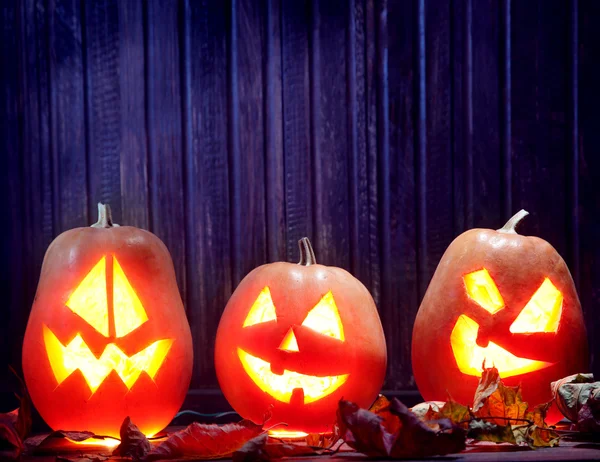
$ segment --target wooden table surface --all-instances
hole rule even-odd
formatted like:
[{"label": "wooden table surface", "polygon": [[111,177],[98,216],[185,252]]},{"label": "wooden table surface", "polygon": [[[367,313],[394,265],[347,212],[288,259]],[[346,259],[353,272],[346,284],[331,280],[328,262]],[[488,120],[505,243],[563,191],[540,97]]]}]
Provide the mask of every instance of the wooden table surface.
[{"label": "wooden table surface", "polygon": [[[461,453],[437,457],[430,459],[438,461],[475,462],[502,461],[567,461],[600,460],[600,443],[576,442],[562,441],[559,447],[531,450],[527,448],[518,447],[505,444],[481,443],[471,446]],[[356,452],[340,452],[333,456],[290,458],[285,460],[300,460],[304,461],[315,460],[324,461],[328,459],[345,460],[362,460],[367,458]],[[105,449],[101,450],[87,450],[81,451],[71,451],[60,455],[75,459],[80,455],[107,455],[111,452]],[[39,456],[24,456],[21,460],[25,462],[52,462],[56,460],[56,455],[47,454]],[[115,458],[110,460],[124,460]]]}]

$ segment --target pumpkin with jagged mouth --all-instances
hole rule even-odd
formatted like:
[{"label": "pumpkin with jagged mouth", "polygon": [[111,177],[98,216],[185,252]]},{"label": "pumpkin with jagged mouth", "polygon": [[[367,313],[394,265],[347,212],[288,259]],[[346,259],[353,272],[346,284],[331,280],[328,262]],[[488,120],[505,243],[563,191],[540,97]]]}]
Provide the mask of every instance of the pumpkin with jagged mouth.
[{"label": "pumpkin with jagged mouth", "polygon": [[230,404],[244,417],[261,423],[267,413],[271,423],[286,422],[286,432],[322,432],[332,429],[337,403],[342,396],[366,407],[375,399],[383,381],[386,363],[385,339],[373,300],[364,286],[347,272],[339,268],[318,265],[307,238],[300,241],[301,264],[275,263],[257,268],[244,279],[232,296],[224,312],[217,332],[215,362],[219,383]]},{"label": "pumpkin with jagged mouth", "polygon": [[[469,230],[455,239],[444,254],[428,288],[418,312],[413,330],[412,353],[413,370],[419,390],[426,400],[446,400],[448,396],[464,404],[470,404],[484,365],[496,367],[506,385],[521,385],[523,398],[532,406],[552,400],[550,382],[574,373],[585,372],[588,367],[587,339],[581,308],[572,278],[565,262],[549,243],[539,238],[516,234],[515,227],[528,212],[520,211],[500,230],[478,229]],[[550,411],[548,422],[555,422],[562,417],[554,406]]]},{"label": "pumpkin with jagged mouth", "polygon": [[53,430],[91,431],[98,435],[119,436],[120,425],[128,415],[146,435],[155,434],[167,425],[179,409],[185,397],[191,376],[192,364],[191,335],[177,286],[171,258],[164,244],[154,235],[138,228],[113,224],[109,206],[99,204],[100,220],[90,228],[77,228],[61,234],[50,246],[45,256],[37,292],[25,335],[23,349],[23,369],[27,386],[34,404],[45,421]]}]

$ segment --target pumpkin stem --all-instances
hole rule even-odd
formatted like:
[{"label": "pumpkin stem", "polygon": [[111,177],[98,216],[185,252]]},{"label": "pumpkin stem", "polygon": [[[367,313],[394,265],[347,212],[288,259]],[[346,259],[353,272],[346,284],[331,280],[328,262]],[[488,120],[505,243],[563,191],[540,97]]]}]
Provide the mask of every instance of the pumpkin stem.
[{"label": "pumpkin stem", "polygon": [[298,241],[300,252],[300,260],[298,263],[299,265],[308,266],[312,265],[317,263],[314,251],[308,237],[304,237]]},{"label": "pumpkin stem", "polygon": [[107,204],[98,203],[98,221],[90,227],[97,228],[106,228],[119,227],[119,225],[113,222],[111,210],[110,206]]},{"label": "pumpkin stem", "polygon": [[517,234],[515,228],[523,218],[529,214],[526,210],[522,209],[507,221],[508,222],[501,228],[496,231],[503,233]]}]

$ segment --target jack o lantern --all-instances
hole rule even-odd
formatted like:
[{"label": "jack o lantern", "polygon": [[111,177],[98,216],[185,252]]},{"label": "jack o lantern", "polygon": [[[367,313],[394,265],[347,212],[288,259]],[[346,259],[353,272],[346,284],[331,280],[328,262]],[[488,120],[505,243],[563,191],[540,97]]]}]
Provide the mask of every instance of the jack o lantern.
[{"label": "jack o lantern", "polygon": [[52,429],[92,431],[97,434],[118,437],[121,423],[128,415],[146,435],[155,434],[167,425],[179,409],[187,392],[192,370],[192,350],[191,335],[177,286],[170,254],[164,244],[154,234],[141,229],[113,224],[108,205],[99,204],[100,221],[89,228],[77,228],[63,233],[55,239],[46,252],[37,291],[24,338],[23,353],[23,369],[26,383],[33,401],[41,416]]},{"label": "jack o lantern", "polygon": [[315,255],[308,239],[304,238],[299,242],[301,255],[299,264],[280,262],[260,266],[246,276],[232,295],[223,313],[216,336],[215,364],[220,386],[229,403],[243,417],[261,424],[268,413],[272,423],[286,422],[288,432],[323,432],[331,430],[340,398],[351,400],[363,407],[369,406],[378,394],[384,378],[387,358],[384,334],[374,302],[368,291],[360,282],[343,269],[316,264]]},{"label": "jack o lantern", "polygon": [[[569,270],[563,259],[549,243],[537,237],[518,235],[515,230],[517,223],[528,213],[522,209],[499,230],[472,229],[457,237],[446,250],[430,283],[416,317],[412,343],[412,360],[414,375],[420,392],[425,400],[445,400],[448,394],[457,401],[467,403],[472,401],[484,363],[497,368],[506,385],[522,385],[523,399],[533,406],[553,399],[549,383],[564,376],[585,371],[588,366],[587,338],[580,304]],[[547,420],[554,423],[561,418],[560,413],[552,406]]]}]

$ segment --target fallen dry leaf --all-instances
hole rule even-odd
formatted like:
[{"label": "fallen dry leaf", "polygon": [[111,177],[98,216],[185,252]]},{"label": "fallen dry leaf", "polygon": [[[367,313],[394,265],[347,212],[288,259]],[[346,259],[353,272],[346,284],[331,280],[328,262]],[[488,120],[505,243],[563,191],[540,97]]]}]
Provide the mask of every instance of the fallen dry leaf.
[{"label": "fallen dry leaf", "polygon": [[578,415],[577,428],[583,432],[600,432],[600,387],[592,391],[585,403],[579,411]]},{"label": "fallen dry leaf", "polygon": [[497,389],[500,382],[500,377],[498,371],[495,367],[489,368],[485,368],[485,363],[484,361],[482,375],[475,393],[472,409],[476,414],[484,405],[487,400]]},{"label": "fallen dry leaf", "polygon": [[340,400],[338,407],[337,416],[338,419],[337,424],[340,429],[340,437],[352,448],[366,455],[375,457],[380,456],[389,456],[393,442],[393,436],[384,429],[383,422],[384,418],[365,409],[359,408],[356,404],[349,401]]},{"label": "fallen dry leaf", "polygon": [[584,406],[588,398],[593,391],[600,388],[600,382],[594,382],[593,374],[575,374],[551,383],[552,392],[557,406],[563,415],[573,422],[577,422],[580,409]]},{"label": "fallen dry leaf", "polygon": [[376,401],[369,410],[377,415],[383,419],[382,424],[388,433],[393,434],[399,431],[401,424],[399,418],[390,411],[391,402],[383,395],[379,395],[378,399]]},{"label": "fallen dry leaf", "polygon": [[16,395],[19,400],[20,404],[19,408],[7,413],[0,413],[0,458],[8,460],[18,458],[24,448],[23,442],[30,432],[32,420],[31,417],[31,400],[23,382],[22,383],[22,391],[21,396]]},{"label": "fallen dry leaf", "polygon": [[506,386],[500,381],[497,386],[496,390],[485,399],[481,399],[481,404],[475,414],[476,417],[483,418],[499,425],[515,425],[522,424],[527,415],[528,403],[523,401],[521,395],[520,387],[510,387]]},{"label": "fallen dry leaf", "polygon": [[0,458],[7,460],[13,460],[19,458],[20,455],[23,449],[23,442],[16,428],[16,420],[12,414],[13,413],[6,413],[4,414],[0,414]]},{"label": "fallen dry leaf", "polygon": [[315,455],[322,455],[325,451],[315,449],[303,444],[296,444],[289,442],[281,442],[269,437],[266,432],[244,443],[243,447],[233,453],[233,462],[269,461],[273,459],[278,459],[284,457],[295,457]]},{"label": "fallen dry leaf", "polygon": [[[340,401],[338,412],[338,425],[341,430],[341,436],[349,446],[364,454],[373,457],[386,457],[399,458],[424,457],[459,452],[465,448],[465,431],[451,424],[448,419],[439,420],[435,424],[436,429],[431,428],[410,411],[398,399],[393,399],[389,404],[388,412],[398,420],[398,431],[391,433],[386,429],[383,417],[372,412],[360,408],[353,403],[346,401]],[[379,408],[380,412],[385,408]]]},{"label": "fallen dry leaf", "polygon": [[437,401],[427,401],[418,404],[409,409],[413,413],[422,420],[424,420],[426,415],[430,412],[438,412],[445,404],[445,402]]},{"label": "fallen dry leaf", "polygon": [[305,443],[309,446],[315,448],[321,448],[328,449],[332,447],[340,438],[339,434],[339,430],[336,425],[333,433],[312,433],[308,434],[305,438]]},{"label": "fallen dry leaf", "polygon": [[426,422],[429,421],[434,421],[442,419],[449,419],[452,424],[457,425],[465,429],[468,428],[471,417],[471,413],[469,407],[458,403],[449,398],[447,402],[440,408],[436,411],[431,405],[429,409],[421,419]]},{"label": "fallen dry leaf", "polygon": [[184,429],[169,436],[167,440],[162,443],[145,456],[144,460],[150,461],[162,459],[194,458],[199,459],[214,459],[226,457],[243,447],[246,442],[262,433],[262,427],[246,419],[238,423],[222,425],[193,423]]},{"label": "fallen dry leaf", "polygon": [[470,421],[469,426],[468,437],[480,441],[486,441],[498,443],[504,443],[517,444],[517,440],[513,428],[509,425],[498,425],[494,423],[478,419]]},{"label": "fallen dry leaf", "polygon": [[389,455],[394,458],[430,457],[436,455],[442,455],[459,452],[465,449],[466,432],[458,426],[452,424],[449,419],[442,419],[437,421],[438,430],[434,430],[424,423],[397,399],[392,399],[390,407],[390,411],[401,420],[401,428],[396,437]]},{"label": "fallen dry leaf", "polygon": [[152,450],[152,447],[149,441],[136,425],[132,423],[129,416],[124,419],[124,420],[120,428],[120,436],[121,442],[112,453],[116,456],[129,457],[135,460],[138,460],[142,458]]}]

